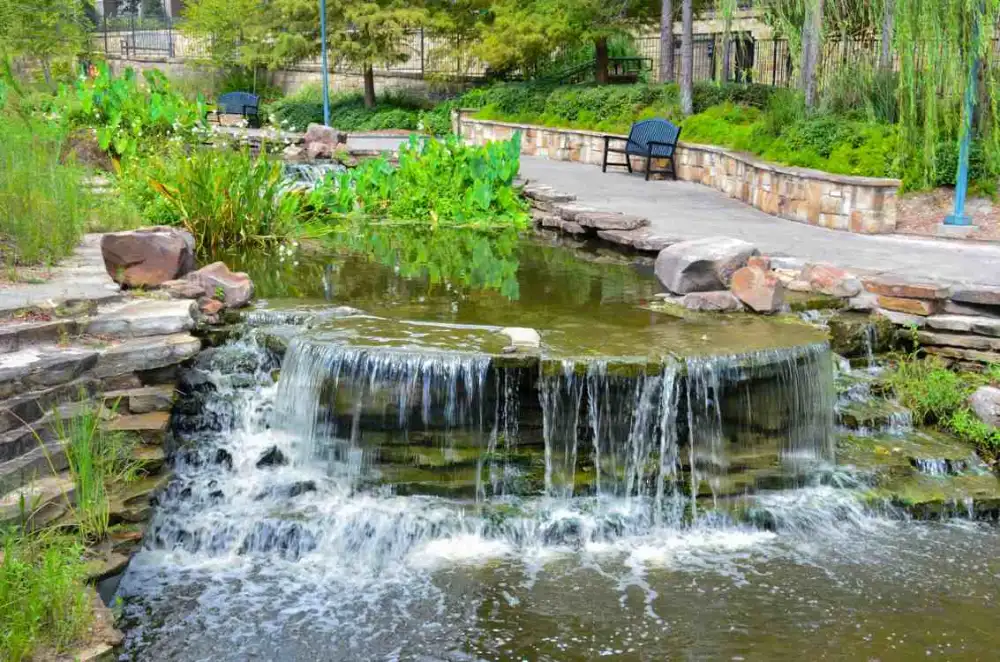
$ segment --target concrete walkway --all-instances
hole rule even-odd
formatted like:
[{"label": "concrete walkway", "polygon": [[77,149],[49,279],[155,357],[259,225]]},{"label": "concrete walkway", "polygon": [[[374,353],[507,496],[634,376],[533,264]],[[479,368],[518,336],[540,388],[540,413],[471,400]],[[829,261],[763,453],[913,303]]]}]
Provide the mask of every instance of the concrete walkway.
[{"label": "concrete walkway", "polygon": [[521,177],[530,182],[550,186],[560,192],[576,195],[580,203],[599,209],[643,216],[651,220],[651,227],[662,234],[683,240],[718,235],[738,238],[754,243],[764,254],[799,257],[809,261],[828,262],[859,271],[894,274],[914,279],[929,277],[944,280],[1000,285],[1000,244],[927,239],[896,235],[859,235],[811,226],[771,216],[704,186],[690,182],[644,181],[642,176],[616,172],[603,174],[598,166],[550,160],[521,155]]}]

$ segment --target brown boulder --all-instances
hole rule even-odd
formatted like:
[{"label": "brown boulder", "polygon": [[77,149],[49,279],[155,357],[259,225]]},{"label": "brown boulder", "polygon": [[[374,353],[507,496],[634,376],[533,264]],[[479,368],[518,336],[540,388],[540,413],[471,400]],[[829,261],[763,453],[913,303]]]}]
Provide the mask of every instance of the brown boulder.
[{"label": "brown boulder", "polygon": [[247,305],[253,296],[254,288],[252,281],[246,273],[238,272],[231,272],[223,262],[216,262],[187,275],[187,280],[202,287],[209,297],[221,299],[227,308],[238,308]]},{"label": "brown boulder", "polygon": [[799,280],[808,282],[812,291],[831,296],[843,298],[850,298],[858,295],[862,290],[862,283],[850,273],[840,268],[826,264],[808,264],[801,272]]},{"label": "brown boulder", "polygon": [[195,265],[194,249],[195,245],[193,236],[188,232],[174,228],[158,226],[131,231],[104,234],[101,243],[102,254],[107,272],[114,281],[125,287],[155,287],[185,275],[193,270]]},{"label": "brown boulder", "polygon": [[160,286],[171,298],[178,299],[198,299],[206,294],[205,289],[198,283],[185,279],[179,279],[165,282]]},{"label": "brown boulder", "polygon": [[748,266],[740,269],[734,273],[731,285],[731,291],[738,299],[755,311],[761,313],[770,313],[779,311],[784,303],[784,287],[775,274],[755,266]]}]

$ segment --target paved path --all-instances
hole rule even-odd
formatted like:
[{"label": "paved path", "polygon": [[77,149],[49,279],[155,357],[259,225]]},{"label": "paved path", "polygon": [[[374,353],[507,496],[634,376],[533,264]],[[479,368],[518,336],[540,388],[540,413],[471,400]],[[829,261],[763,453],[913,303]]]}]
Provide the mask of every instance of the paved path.
[{"label": "paved path", "polygon": [[121,298],[121,290],[112,280],[105,269],[100,247],[100,234],[85,235],[81,244],[71,256],[59,263],[44,282],[20,282],[0,284],[0,316],[7,315],[20,309],[32,307],[55,307],[69,302],[86,301],[106,302]]},{"label": "paved path", "polygon": [[521,156],[521,176],[531,182],[549,186],[559,191],[576,195],[581,203],[603,210],[633,214],[649,218],[653,228],[668,236],[689,239],[718,235],[740,238],[753,243],[765,254],[800,257],[810,261],[826,261],[848,268],[898,274],[913,278],[932,276],[939,279],[1000,285],[1000,244],[927,239],[896,235],[860,235],[816,227],[771,216],[704,186],[690,182],[644,181],[641,175],[604,173],[596,166]]}]

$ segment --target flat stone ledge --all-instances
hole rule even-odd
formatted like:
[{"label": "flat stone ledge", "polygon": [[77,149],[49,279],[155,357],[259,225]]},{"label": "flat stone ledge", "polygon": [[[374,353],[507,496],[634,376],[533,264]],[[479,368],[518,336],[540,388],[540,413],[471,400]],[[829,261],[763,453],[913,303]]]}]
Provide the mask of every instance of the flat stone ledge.
[{"label": "flat stone ledge", "polygon": [[181,363],[195,356],[201,349],[201,341],[188,334],[175,334],[175,335],[145,339],[131,340],[105,349],[101,354],[94,369],[95,377],[106,378],[127,373],[151,370]]},{"label": "flat stone ledge", "polygon": [[639,251],[657,253],[663,249],[680,242],[680,238],[662,235],[647,227],[643,227],[632,230],[598,230],[598,237],[608,242],[634,249]]},{"label": "flat stone ledge", "polygon": [[980,285],[956,285],[951,294],[951,299],[958,302],[982,305],[1000,306],[1000,286]]},{"label": "flat stone ledge", "polygon": [[193,301],[184,299],[174,300],[159,300],[149,299],[130,302],[101,312],[86,325],[85,332],[90,335],[131,338],[169,335],[191,330],[195,325],[194,315],[198,305]]}]

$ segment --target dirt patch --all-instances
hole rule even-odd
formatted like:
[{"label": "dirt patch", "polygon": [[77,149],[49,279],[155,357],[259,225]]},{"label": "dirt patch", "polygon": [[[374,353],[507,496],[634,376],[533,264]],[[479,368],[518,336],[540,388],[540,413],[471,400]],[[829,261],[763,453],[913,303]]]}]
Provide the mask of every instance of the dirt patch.
[{"label": "dirt patch", "polygon": [[65,163],[70,160],[74,160],[78,164],[101,171],[111,172],[113,168],[112,160],[108,153],[101,149],[94,133],[91,129],[77,129],[69,134],[61,149],[60,162]]},{"label": "dirt patch", "polygon": [[[954,202],[954,189],[944,188],[932,191],[902,195],[897,202],[897,218],[896,233],[936,237],[941,237],[940,226],[945,217],[953,212]],[[965,238],[986,241],[1000,241],[1000,202],[985,198],[969,198],[966,205],[966,212],[972,219],[973,225],[978,227]]]}]

